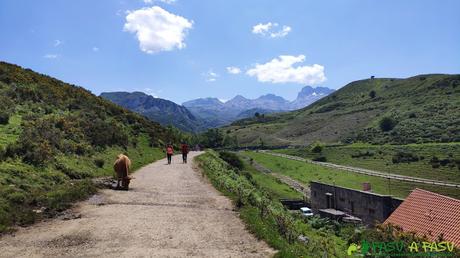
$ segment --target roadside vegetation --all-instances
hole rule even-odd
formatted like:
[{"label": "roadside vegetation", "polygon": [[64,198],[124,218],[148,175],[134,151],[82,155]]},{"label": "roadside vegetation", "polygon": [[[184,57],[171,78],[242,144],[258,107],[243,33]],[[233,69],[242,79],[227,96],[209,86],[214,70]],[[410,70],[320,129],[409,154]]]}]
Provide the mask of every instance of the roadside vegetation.
[{"label": "roadside vegetation", "polygon": [[436,186],[425,184],[415,183],[397,180],[390,180],[378,177],[365,175],[334,169],[299,161],[286,159],[281,157],[277,157],[267,154],[256,152],[247,151],[243,153],[260,164],[277,173],[288,176],[306,185],[311,181],[317,181],[338,186],[361,190],[363,183],[370,183],[373,192],[388,195],[392,195],[397,197],[404,198],[415,188],[420,188],[456,198],[460,198],[460,192],[457,188]]},{"label": "roadside vegetation", "polygon": [[[301,194],[293,190],[270,175],[258,171],[251,166],[251,159],[235,160],[240,159],[239,155],[234,154],[230,160],[229,155],[220,153],[211,150],[195,158],[204,174],[218,190],[232,199],[248,229],[259,238],[265,241],[272,247],[278,250],[277,257],[347,257],[347,247],[353,243],[360,245],[362,241],[379,242],[403,241],[407,246],[413,241],[422,241],[426,239],[415,236],[414,233],[402,231],[399,227],[391,225],[378,225],[374,228],[369,228],[359,225],[343,223],[316,216],[306,218],[301,216],[299,212],[288,211],[280,202],[280,198],[301,199]],[[242,169],[231,165],[241,162],[245,165]],[[454,256],[460,253],[456,250]],[[223,155],[227,160],[222,159]]]},{"label": "roadside vegetation", "polygon": [[[260,179],[255,180],[252,176],[255,171],[249,172],[244,169],[240,170],[232,166],[219,157],[219,154],[213,151],[209,151],[204,154],[197,157],[196,160],[199,164],[203,172],[210,180],[213,185],[227,196],[232,199],[239,210],[240,216],[247,225],[248,229],[259,238],[265,240],[269,245],[278,250],[277,257],[320,257],[326,252],[329,256],[327,257],[343,257],[346,252],[346,242],[342,239],[326,229],[323,231],[318,231],[308,224],[304,223],[303,219],[291,213],[284,208],[275,196],[279,194],[279,185],[269,180],[264,179]],[[307,236],[307,243],[300,242],[298,238],[300,235]],[[264,184],[265,188],[258,185],[263,182],[267,182],[270,184]],[[274,185],[276,189],[272,191],[266,191]]]}]

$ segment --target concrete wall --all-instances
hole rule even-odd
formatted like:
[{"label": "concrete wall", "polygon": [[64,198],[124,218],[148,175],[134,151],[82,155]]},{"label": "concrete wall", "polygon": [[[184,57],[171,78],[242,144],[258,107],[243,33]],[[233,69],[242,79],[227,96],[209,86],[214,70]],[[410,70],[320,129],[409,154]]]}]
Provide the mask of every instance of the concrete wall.
[{"label": "concrete wall", "polygon": [[369,192],[355,190],[316,182],[311,182],[310,186],[311,190],[311,206],[314,211],[321,209],[331,208],[343,211],[351,215],[361,218],[363,223],[373,225],[385,221],[394,210],[401,204],[402,200],[394,198],[390,196],[376,194]]}]

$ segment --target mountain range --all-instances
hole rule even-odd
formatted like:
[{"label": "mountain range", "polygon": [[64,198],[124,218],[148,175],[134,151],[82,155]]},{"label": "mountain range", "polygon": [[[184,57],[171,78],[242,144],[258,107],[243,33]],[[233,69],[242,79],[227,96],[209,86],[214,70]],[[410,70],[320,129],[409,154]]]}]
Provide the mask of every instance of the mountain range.
[{"label": "mountain range", "polygon": [[243,118],[253,117],[255,113],[264,114],[275,113],[303,108],[335,91],[325,87],[318,87],[314,88],[310,86],[305,86],[298,94],[297,98],[293,101],[289,101],[279,96],[272,94],[267,94],[255,99],[249,99],[239,95],[225,102],[223,102],[216,98],[202,98],[184,102],[183,105],[191,111],[196,116],[208,121],[210,123],[210,127],[217,127],[222,126]]},{"label": "mountain range", "polygon": [[196,117],[186,108],[171,101],[159,98],[155,98],[142,92],[103,92],[99,96],[127,109],[138,113],[153,121],[155,121],[165,126],[172,125],[182,130],[190,132],[195,132],[202,131],[206,128],[202,119]]},{"label": "mountain range", "polygon": [[334,92],[334,90],[326,87],[318,87],[314,88],[310,86],[306,86],[299,92],[297,97],[294,101],[290,103],[290,109],[294,110],[303,108],[320,99]]},{"label": "mountain range", "polygon": [[228,125],[237,120],[252,117],[257,113],[262,114],[267,114],[287,111],[305,107],[317,100],[335,91],[325,87],[320,87],[314,88],[310,86],[306,86],[299,93],[296,99],[292,102],[273,94],[267,94],[255,99],[249,99],[239,95],[236,96],[229,101],[223,102],[216,98],[202,98],[184,102],[182,106],[171,101],[151,96],[141,92],[103,92],[100,96],[130,110],[141,114],[154,121],[156,121],[163,125],[172,125],[182,130],[192,132],[200,132],[210,128]]}]

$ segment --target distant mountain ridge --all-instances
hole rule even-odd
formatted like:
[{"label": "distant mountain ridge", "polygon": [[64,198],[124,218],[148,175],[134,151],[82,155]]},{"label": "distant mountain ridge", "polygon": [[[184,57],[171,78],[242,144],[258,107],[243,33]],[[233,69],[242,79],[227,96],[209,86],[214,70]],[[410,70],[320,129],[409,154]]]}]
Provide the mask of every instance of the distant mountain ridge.
[{"label": "distant mountain ridge", "polygon": [[299,93],[296,99],[291,102],[279,96],[272,94],[263,95],[255,99],[249,99],[239,95],[236,96],[230,100],[223,102],[216,98],[202,98],[191,100],[179,105],[171,101],[151,96],[142,92],[103,92],[99,96],[106,99],[125,108],[143,115],[153,121],[155,121],[165,126],[172,125],[184,131],[191,132],[199,132],[207,130],[205,129],[228,125],[237,120],[253,117],[256,113],[263,114],[267,114],[293,110],[302,108],[325,96],[335,91],[325,87],[320,87],[314,88],[310,86],[306,86]]},{"label": "distant mountain ridge", "polygon": [[334,92],[335,90],[325,87],[318,87],[314,88],[310,86],[306,86],[299,92],[297,98],[292,102],[291,103],[291,109],[296,110],[294,109],[299,109],[303,108],[316,101]]},{"label": "distant mountain ridge", "polygon": [[172,125],[184,131],[193,132],[197,132],[205,129],[204,121],[196,117],[186,108],[171,101],[159,98],[155,98],[142,92],[105,92],[100,94],[101,97],[132,111],[136,112],[143,115],[151,120],[155,121],[165,126]]},{"label": "distant mountain ridge", "polygon": [[223,102],[216,98],[201,98],[184,102],[183,105],[192,112],[195,116],[208,121],[211,125],[211,127],[217,127],[229,124],[230,123],[239,119],[251,117],[256,113],[265,114],[293,110],[303,108],[335,91],[326,87],[318,87],[314,88],[310,86],[305,86],[299,93],[297,97],[294,101],[289,101],[279,96],[272,94],[263,95],[255,99],[249,99],[239,95],[225,102]]}]

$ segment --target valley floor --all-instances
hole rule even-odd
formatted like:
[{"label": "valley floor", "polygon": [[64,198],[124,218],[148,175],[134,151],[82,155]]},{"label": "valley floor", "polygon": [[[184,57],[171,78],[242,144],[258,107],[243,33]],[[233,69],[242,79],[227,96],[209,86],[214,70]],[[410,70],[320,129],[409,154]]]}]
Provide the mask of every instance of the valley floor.
[{"label": "valley floor", "polygon": [[190,153],[190,164],[183,164],[178,156],[173,157],[173,164],[168,166],[164,159],[144,167],[134,174],[135,178],[132,182],[130,191],[122,191],[104,190],[90,199],[80,203],[72,210],[75,216],[69,220],[51,220],[18,230],[15,234],[5,236],[0,239],[0,257],[73,257],[77,256],[88,257],[111,257],[115,256],[124,257],[166,256],[179,257],[191,256],[204,257],[264,257],[273,255],[275,251],[249,233],[233,208],[231,201],[215,190],[198,172],[193,170],[191,162],[198,153]]}]

